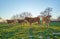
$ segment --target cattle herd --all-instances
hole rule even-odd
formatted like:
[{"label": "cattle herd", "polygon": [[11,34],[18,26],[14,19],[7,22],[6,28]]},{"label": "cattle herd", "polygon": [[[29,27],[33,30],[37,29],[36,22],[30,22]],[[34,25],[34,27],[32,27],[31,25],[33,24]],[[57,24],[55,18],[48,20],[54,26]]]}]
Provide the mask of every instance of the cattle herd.
[{"label": "cattle herd", "polygon": [[[22,20],[23,19],[15,19],[11,20],[13,19],[9,20],[6,20],[7,23],[10,24],[20,23],[20,24],[24,23],[28,23],[26,22],[30,23],[30,27],[32,24],[33,23],[37,22],[39,26],[41,24],[46,24],[48,27],[50,22],[50,17],[52,16],[40,16],[42,17],[38,16],[33,18],[31,17],[26,17]],[[42,22],[40,22],[40,18],[42,18]]]}]

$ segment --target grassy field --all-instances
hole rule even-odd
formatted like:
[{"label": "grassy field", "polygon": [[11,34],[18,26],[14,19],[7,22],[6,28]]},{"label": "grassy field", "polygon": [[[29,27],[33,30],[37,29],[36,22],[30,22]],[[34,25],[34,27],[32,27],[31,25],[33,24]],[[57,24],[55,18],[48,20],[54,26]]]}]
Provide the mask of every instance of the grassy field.
[{"label": "grassy field", "polygon": [[50,24],[49,28],[46,28],[46,26],[42,25],[33,24],[31,28],[29,25],[29,24],[24,25],[22,26],[19,24],[12,25],[10,24],[0,24],[0,39],[42,39],[40,38],[45,39],[50,39],[48,38],[53,39],[60,39],[60,35],[59,34],[55,35],[52,33],[60,33],[60,22],[54,22],[50,23]]}]

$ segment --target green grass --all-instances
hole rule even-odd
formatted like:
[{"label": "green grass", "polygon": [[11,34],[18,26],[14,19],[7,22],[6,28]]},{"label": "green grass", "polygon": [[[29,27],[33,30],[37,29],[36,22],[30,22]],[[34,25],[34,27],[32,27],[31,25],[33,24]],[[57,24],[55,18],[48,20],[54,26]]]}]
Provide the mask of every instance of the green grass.
[{"label": "green grass", "polygon": [[52,22],[51,21],[50,26],[60,26],[60,22]]},{"label": "green grass", "polygon": [[[49,28],[46,28],[46,26],[41,26],[43,25],[40,26],[36,24],[33,24],[31,28],[29,25],[29,24],[24,25],[22,26],[19,24],[12,25],[10,24],[0,24],[0,39],[23,39],[21,38],[28,39],[41,39],[38,37],[42,36],[44,38],[42,39],[47,39],[48,35],[50,38],[51,39],[56,39],[54,38],[59,39],[60,37],[59,38],[60,35],[55,36],[54,37],[53,32],[60,32],[60,23],[59,25],[60,21],[59,23],[54,22],[56,23],[53,22],[51,23],[50,24]],[[31,36],[33,37],[30,37]]]}]

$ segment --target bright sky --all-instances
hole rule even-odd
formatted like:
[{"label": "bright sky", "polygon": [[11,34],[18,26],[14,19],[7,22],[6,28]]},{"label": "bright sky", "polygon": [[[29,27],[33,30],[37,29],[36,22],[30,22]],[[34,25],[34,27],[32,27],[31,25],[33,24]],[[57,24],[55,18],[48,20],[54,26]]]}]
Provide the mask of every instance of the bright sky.
[{"label": "bright sky", "polygon": [[48,7],[49,7],[53,8],[52,12],[50,13],[52,13],[52,17],[55,18],[59,16],[60,16],[60,0],[0,0],[0,17],[5,18],[9,18],[16,14],[19,14],[23,12],[31,12],[33,16],[41,15],[40,14],[40,12],[43,11]]}]

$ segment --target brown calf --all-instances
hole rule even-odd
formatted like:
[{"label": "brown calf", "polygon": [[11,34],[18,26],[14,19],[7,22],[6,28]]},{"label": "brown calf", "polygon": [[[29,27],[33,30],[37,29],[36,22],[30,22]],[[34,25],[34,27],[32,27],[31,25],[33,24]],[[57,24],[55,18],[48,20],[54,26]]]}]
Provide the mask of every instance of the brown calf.
[{"label": "brown calf", "polygon": [[24,23],[28,23],[23,19],[17,19],[17,22],[22,25],[24,25]]},{"label": "brown calf", "polygon": [[6,20],[8,24],[15,24],[17,22],[14,20]]}]

